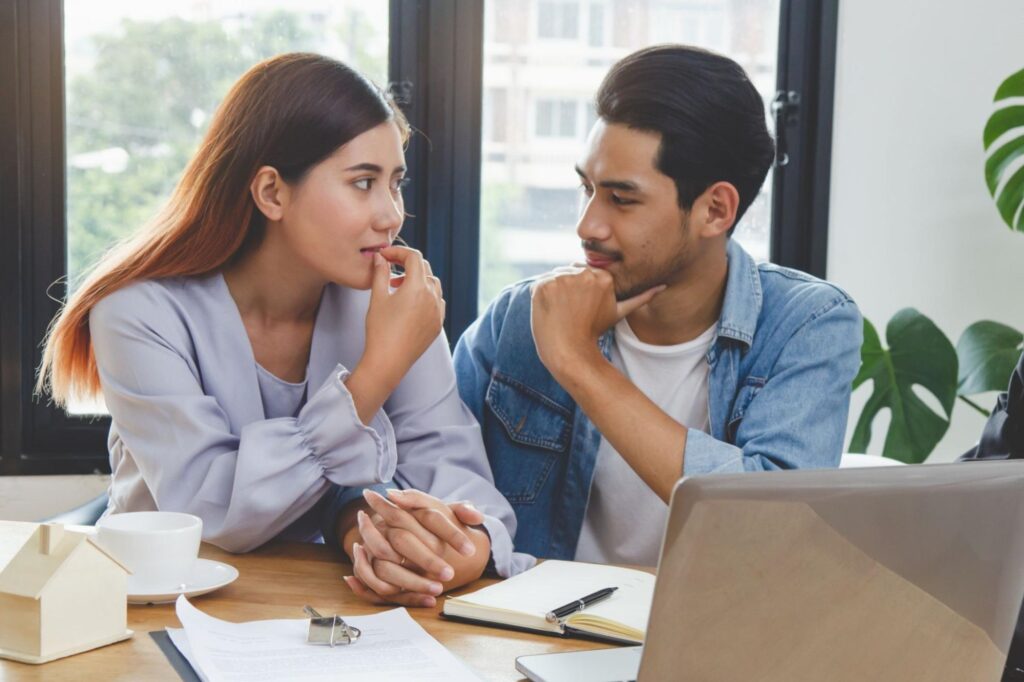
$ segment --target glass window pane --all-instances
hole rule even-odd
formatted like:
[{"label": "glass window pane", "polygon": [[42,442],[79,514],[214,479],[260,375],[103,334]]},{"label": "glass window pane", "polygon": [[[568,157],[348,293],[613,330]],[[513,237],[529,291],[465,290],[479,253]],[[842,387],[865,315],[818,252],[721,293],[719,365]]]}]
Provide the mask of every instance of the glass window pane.
[{"label": "glass window pane", "polygon": [[605,33],[604,26],[604,6],[592,3],[589,8],[589,17],[590,21],[589,30],[589,45],[593,47],[599,47],[605,43],[604,37]]},{"label": "glass window pane", "polygon": [[[387,80],[388,3],[351,0],[299,0],[292,2],[257,0],[182,0],[154,3],[131,0],[65,0],[65,38],[67,205],[67,274],[72,289],[91,265],[113,244],[144,224],[167,198],[209,124],[213,112],[232,83],[255,62],[283,52],[312,51],[339,58],[383,85]],[[71,411],[95,413],[96,407],[78,406]]]},{"label": "glass window pane", "polygon": [[[672,42],[693,44],[728,55],[743,66],[764,98],[769,127],[768,105],[775,91],[779,0],[636,0],[626,3],[597,0],[486,0],[486,22],[532,14],[538,21],[538,30],[505,37],[499,46],[487,35],[484,46],[484,121],[492,120],[499,101],[504,125],[501,141],[485,135],[483,143],[479,304],[482,308],[507,284],[580,259],[581,253],[575,227],[579,203],[574,165],[594,119],[593,95],[613,62],[637,49],[654,44]],[[769,259],[771,171],[761,192],[740,222],[734,236],[758,260]],[[517,60],[508,59],[509,53],[519,55]]]}]

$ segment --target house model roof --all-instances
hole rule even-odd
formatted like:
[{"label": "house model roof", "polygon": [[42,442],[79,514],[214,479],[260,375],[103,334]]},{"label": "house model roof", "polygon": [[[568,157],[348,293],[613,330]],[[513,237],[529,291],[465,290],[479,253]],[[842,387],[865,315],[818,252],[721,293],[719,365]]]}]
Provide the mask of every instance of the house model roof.
[{"label": "house model roof", "polygon": [[46,586],[67,564],[67,560],[74,552],[91,549],[101,553],[126,572],[130,573],[129,569],[85,534],[64,530],[60,526],[50,529],[60,533],[56,542],[49,553],[43,553],[41,541],[42,527],[37,529],[0,573],[0,592],[36,599],[40,597]]}]

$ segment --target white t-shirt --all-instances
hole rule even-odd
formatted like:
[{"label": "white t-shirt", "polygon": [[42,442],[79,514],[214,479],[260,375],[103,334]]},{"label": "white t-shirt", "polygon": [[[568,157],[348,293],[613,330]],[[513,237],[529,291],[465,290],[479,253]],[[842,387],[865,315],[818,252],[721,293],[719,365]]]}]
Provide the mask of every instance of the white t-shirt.
[{"label": "white t-shirt", "polygon": [[[579,561],[656,566],[668,507],[636,473],[606,439],[601,438],[585,517],[575,557]],[[708,431],[708,367],[706,356],[714,339],[716,326],[711,327],[695,339],[682,344],[667,346],[652,345],[639,341],[624,318],[616,326],[610,355],[611,363],[667,414],[686,427]]]}]

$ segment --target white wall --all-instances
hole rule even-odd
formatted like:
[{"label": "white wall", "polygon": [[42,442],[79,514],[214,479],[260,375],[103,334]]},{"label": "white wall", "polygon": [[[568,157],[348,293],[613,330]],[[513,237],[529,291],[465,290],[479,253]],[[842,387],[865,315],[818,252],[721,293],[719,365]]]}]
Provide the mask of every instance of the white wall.
[{"label": "white wall", "polygon": [[[982,129],[992,110],[993,93],[1004,78],[1024,67],[1024,3],[1019,0],[976,0],[972,2],[909,0],[843,0],[840,4],[831,185],[828,277],[848,290],[882,335],[888,319],[901,307],[912,306],[932,318],[955,344],[964,328],[978,319],[993,319],[1024,330],[1024,234],[1009,231],[999,217],[983,180]],[[934,451],[932,461],[950,460],[976,442],[985,419],[958,400],[950,429]],[[848,438],[871,389],[863,386],[854,396]],[[880,452],[888,422],[888,414],[877,421],[870,452]],[[983,404],[989,408],[993,396],[983,396]]]}]

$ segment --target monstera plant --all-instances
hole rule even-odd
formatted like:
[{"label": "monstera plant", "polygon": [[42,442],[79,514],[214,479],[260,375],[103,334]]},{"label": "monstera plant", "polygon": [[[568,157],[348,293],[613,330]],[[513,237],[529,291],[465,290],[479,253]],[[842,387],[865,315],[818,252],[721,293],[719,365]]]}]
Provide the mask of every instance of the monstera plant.
[{"label": "monstera plant", "polygon": [[[1024,333],[997,322],[979,321],[964,330],[955,348],[943,332],[928,318],[912,307],[897,312],[886,326],[886,340],[889,347],[885,349],[872,323],[865,318],[861,368],[853,384],[854,390],[869,380],[873,382],[873,390],[856,425],[849,448],[853,452],[865,452],[872,436],[872,422],[882,409],[889,409],[891,417],[882,452],[884,456],[910,463],[923,462],[948,430],[955,402],[958,398],[985,416],[990,413],[970,397],[981,393],[1005,390],[1010,376],[1024,347]],[[935,410],[917,392],[928,391],[940,408]]]},{"label": "monstera plant", "polygon": [[1024,68],[1005,80],[996,92],[995,101],[998,107],[988,120],[983,133],[984,146],[988,156],[985,167],[985,176],[988,188],[1004,221],[1011,229],[1024,232],[1024,104],[1012,102],[1012,98],[1024,98]]},{"label": "monstera plant", "polygon": [[[987,320],[974,323],[963,332],[955,348],[947,337],[929,318],[912,308],[905,308],[894,315],[886,327],[886,349],[872,323],[865,318],[861,368],[853,384],[854,389],[869,381],[873,382],[873,390],[856,425],[849,448],[853,452],[865,452],[872,438],[872,423],[881,410],[889,408],[891,419],[881,454],[909,463],[924,462],[949,428],[955,402],[958,398],[987,417],[988,411],[970,397],[981,393],[1005,390],[1008,380],[1024,348],[1024,334],[1004,324]],[[1024,69],[1008,77],[997,90],[995,97],[996,108],[985,126],[983,140],[986,152],[985,179],[1000,215],[1010,229],[1024,232],[1024,104],[1019,103],[1024,96]],[[932,399],[925,401],[920,392],[931,393]]]}]

